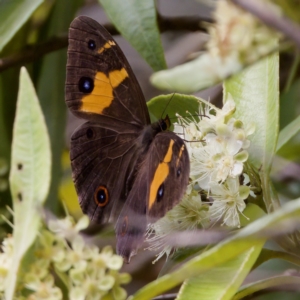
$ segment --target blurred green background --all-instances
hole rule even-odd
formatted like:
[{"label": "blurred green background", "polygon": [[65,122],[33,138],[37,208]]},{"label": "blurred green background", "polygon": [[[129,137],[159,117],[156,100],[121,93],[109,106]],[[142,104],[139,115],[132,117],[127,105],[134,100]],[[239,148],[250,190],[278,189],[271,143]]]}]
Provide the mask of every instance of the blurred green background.
[{"label": "blurred green background", "polygon": [[[76,15],[87,15],[106,25],[109,21],[98,1],[70,0],[1,0],[0,5],[0,159],[0,212],[7,215],[5,205],[11,206],[10,190],[7,184],[11,152],[12,130],[17,96],[20,67],[25,65],[30,74],[38,95],[44,114],[50,135],[53,161],[51,186],[46,205],[57,217],[64,214],[62,203],[66,205],[69,212],[77,218],[82,214],[79,207],[71,176],[68,147],[71,134],[82,121],[77,119],[68,112],[64,100],[64,91],[67,43],[67,34],[69,25]],[[285,51],[280,54],[280,82],[281,96],[280,123],[281,129],[298,116],[300,111],[299,99],[300,89],[299,51]],[[299,134],[280,150],[279,155],[275,158],[272,176],[275,186],[280,193],[282,202],[300,197],[300,168],[299,164],[300,142]],[[169,29],[161,36],[168,67],[173,67],[188,60],[191,54],[202,50],[207,37],[204,33]],[[157,9],[161,15],[171,18],[178,16],[191,17],[195,15],[205,18],[209,16],[212,9],[209,1],[179,0],[161,0],[156,2]],[[127,57],[140,84],[147,100],[162,93],[150,85],[149,78],[153,71],[149,66],[126,40],[118,35],[114,37]],[[129,288],[129,294],[157,277],[164,261],[152,265],[153,254],[145,251],[134,259],[130,265],[123,267],[135,278]],[[291,267],[288,263],[272,261],[264,265],[248,278],[257,279],[279,273]],[[196,94],[220,107],[222,99],[222,86],[218,85]],[[299,299],[300,296],[285,292],[259,296],[254,299]],[[102,234],[109,237],[102,243],[113,242],[114,230],[110,227]],[[286,12],[290,12],[289,17],[297,20],[298,14],[285,2]],[[11,229],[3,222],[1,228],[2,236]]]}]

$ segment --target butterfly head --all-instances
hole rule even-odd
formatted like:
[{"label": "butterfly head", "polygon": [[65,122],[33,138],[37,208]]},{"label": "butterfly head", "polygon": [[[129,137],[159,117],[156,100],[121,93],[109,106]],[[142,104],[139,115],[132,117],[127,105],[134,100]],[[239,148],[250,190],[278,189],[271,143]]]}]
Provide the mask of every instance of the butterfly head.
[{"label": "butterfly head", "polygon": [[170,119],[168,115],[165,115],[167,116],[163,119],[160,119],[159,121],[152,124],[152,127],[156,133],[166,131],[170,128],[171,124],[171,123]]}]

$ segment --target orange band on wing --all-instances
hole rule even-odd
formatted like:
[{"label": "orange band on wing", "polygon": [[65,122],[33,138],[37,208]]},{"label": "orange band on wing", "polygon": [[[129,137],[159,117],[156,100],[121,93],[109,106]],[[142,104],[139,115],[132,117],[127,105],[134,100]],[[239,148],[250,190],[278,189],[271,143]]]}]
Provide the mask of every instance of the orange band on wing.
[{"label": "orange band on wing", "polygon": [[150,188],[150,192],[148,205],[148,209],[150,210],[156,199],[158,189],[165,180],[167,177],[169,173],[169,168],[168,163],[171,162],[172,156],[172,150],[174,142],[175,141],[171,140],[166,154],[163,160],[158,166],[155,172]]},{"label": "orange band on wing", "polygon": [[87,95],[82,98],[82,102],[80,110],[82,111],[100,114],[102,114],[103,110],[111,105],[113,98],[113,89],[117,87],[121,83],[128,77],[127,71],[123,68],[120,70],[115,70],[110,72],[107,77],[103,72],[97,72],[94,81],[94,88],[91,94]]},{"label": "orange band on wing", "polygon": [[180,151],[176,161],[176,168],[178,166],[180,159],[185,148],[185,145],[183,144],[180,149]]},{"label": "orange band on wing", "polygon": [[98,50],[99,55],[100,54],[106,49],[112,48],[110,47],[116,44],[115,43],[115,42],[111,40],[110,39],[107,43],[106,41],[106,44]]},{"label": "orange band on wing", "polygon": [[109,75],[109,79],[112,87],[115,88],[126,78],[128,77],[128,75],[127,71],[123,68],[120,70],[115,70],[110,72]]}]

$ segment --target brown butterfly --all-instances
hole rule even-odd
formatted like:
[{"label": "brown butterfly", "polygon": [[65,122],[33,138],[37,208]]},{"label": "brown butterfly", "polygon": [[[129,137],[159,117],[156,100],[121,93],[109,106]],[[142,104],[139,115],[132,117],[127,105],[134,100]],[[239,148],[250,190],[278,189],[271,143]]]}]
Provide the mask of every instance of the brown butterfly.
[{"label": "brown butterfly", "polygon": [[134,74],[122,51],[107,31],[94,20],[84,16],[79,16],[70,24],[65,99],[68,107],[77,116],[88,121],[76,130],[71,139],[71,148],[70,153],[73,178],[82,210],[89,216],[92,221],[100,224],[116,220],[117,251],[128,263],[143,241],[147,224],[164,216],[167,211],[180,201],[187,187],[189,176],[189,157],[183,140],[172,132],[167,131],[170,125],[169,117],[151,124],[145,100],[140,87]]}]

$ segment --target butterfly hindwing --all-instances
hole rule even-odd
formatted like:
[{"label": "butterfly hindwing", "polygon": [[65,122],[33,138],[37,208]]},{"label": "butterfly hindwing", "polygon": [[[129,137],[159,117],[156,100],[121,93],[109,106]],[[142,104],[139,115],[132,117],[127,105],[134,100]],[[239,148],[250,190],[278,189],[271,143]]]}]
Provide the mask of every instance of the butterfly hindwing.
[{"label": "butterfly hindwing", "polygon": [[143,241],[146,230],[147,224],[153,222],[162,217],[175,205],[181,200],[187,186],[189,178],[189,156],[185,145],[182,139],[172,132],[162,132],[157,134],[152,142],[136,176],[134,183],[119,217],[116,225],[117,243],[117,252],[123,256],[125,261],[129,262],[131,257],[135,254],[137,250]]},{"label": "butterfly hindwing", "polygon": [[[189,156],[185,144],[182,139],[172,132],[162,132],[157,134],[151,145],[151,149],[147,157],[147,161],[149,168],[150,187],[147,204],[147,213],[150,221],[154,221],[162,217],[181,200],[188,184],[189,176]],[[153,161],[155,164],[151,167],[150,167]]]},{"label": "butterfly hindwing", "polygon": [[124,203],[126,196],[126,182],[130,177],[130,172],[132,169],[137,149],[134,142],[138,135],[134,130],[123,132],[121,130],[105,128],[96,123],[90,122],[86,122],[74,133],[71,139],[71,151],[70,155],[73,174],[73,179],[78,196],[80,205],[84,213],[88,214],[91,220],[98,223],[103,223],[112,220]]},{"label": "butterfly hindwing", "polygon": [[136,254],[138,248],[140,247],[144,240],[147,226],[147,205],[146,201],[148,192],[147,180],[145,180],[148,172],[146,168],[141,168],[138,173],[131,190],[120,214],[116,224],[115,228],[117,239],[117,253],[124,258],[125,262],[129,263],[132,256]]}]

